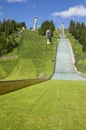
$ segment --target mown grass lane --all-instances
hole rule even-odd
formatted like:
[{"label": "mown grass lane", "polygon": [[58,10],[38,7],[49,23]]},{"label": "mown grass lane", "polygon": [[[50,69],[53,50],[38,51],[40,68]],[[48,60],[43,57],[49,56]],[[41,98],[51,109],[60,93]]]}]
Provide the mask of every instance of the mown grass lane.
[{"label": "mown grass lane", "polygon": [[0,96],[0,130],[85,130],[86,128],[86,82],[84,81],[52,81],[52,80],[36,85],[31,86],[33,87],[28,87],[15,92],[14,92]]}]

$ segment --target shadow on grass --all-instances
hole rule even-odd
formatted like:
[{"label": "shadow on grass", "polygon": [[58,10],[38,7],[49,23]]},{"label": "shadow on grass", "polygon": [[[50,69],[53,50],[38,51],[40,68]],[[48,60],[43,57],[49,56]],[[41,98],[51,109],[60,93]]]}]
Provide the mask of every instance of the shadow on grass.
[{"label": "shadow on grass", "polygon": [[36,84],[47,81],[49,79],[38,78],[40,79],[32,79],[20,80],[6,81],[1,81],[0,84],[0,95],[14,91],[15,91],[22,88],[30,86]]}]

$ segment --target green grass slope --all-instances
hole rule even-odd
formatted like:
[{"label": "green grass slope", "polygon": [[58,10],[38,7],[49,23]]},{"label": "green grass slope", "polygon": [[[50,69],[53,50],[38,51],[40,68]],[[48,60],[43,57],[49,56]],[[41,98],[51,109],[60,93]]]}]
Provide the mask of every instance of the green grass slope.
[{"label": "green grass slope", "polygon": [[17,52],[17,48],[16,48],[11,52],[9,53],[4,55],[1,57],[0,58],[0,80],[2,80],[8,76],[9,75],[10,75],[13,70],[16,66],[18,62]]},{"label": "green grass slope", "polygon": [[18,91],[7,94],[0,96],[0,130],[86,130],[86,82],[78,81],[46,81],[48,82],[41,83],[37,85],[33,85],[32,87],[25,88]]},{"label": "green grass slope", "polygon": [[23,31],[23,32],[21,36],[20,43],[18,49],[18,63],[14,70],[12,72],[5,80],[24,79],[31,78],[46,77],[44,78],[50,77],[51,73],[52,75],[54,64],[53,60],[55,60],[55,53],[57,38],[56,36],[57,32],[55,31],[50,45],[48,45],[46,44],[46,40],[45,36],[43,36],[39,35],[37,31],[30,31],[27,30]]},{"label": "green grass slope", "polygon": [[0,80],[1,80],[5,78],[9,75],[10,75],[13,70],[17,64],[18,63],[18,59],[16,58],[8,58],[4,59],[0,59]]}]

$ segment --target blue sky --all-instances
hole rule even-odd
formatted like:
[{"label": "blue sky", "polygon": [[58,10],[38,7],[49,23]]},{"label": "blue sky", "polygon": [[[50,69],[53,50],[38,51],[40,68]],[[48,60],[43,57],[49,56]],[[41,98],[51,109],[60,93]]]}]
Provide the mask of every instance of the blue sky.
[{"label": "blue sky", "polygon": [[4,20],[3,19],[3,18],[10,19],[14,19],[18,22],[25,22],[27,27],[28,28],[33,27],[33,22],[34,16],[37,16],[38,21],[37,26],[40,27],[42,22],[44,22],[46,20],[53,20],[56,26],[56,28],[59,28],[61,24],[62,23],[64,22],[65,27],[68,27],[70,20],[73,19],[76,21],[85,22],[86,24],[86,0],[0,0],[0,21]]}]

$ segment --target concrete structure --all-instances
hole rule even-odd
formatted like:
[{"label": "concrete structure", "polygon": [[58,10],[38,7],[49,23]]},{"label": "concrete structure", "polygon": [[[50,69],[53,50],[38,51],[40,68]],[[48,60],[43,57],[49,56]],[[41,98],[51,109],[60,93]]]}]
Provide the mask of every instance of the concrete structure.
[{"label": "concrete structure", "polygon": [[34,25],[33,30],[36,30],[37,28],[37,17],[34,17]]},{"label": "concrete structure", "polygon": [[86,80],[86,78],[78,74],[74,66],[74,60],[73,56],[74,57],[72,52],[71,50],[71,46],[67,39],[63,38],[62,37],[59,41],[59,44],[57,50],[56,58],[55,71],[51,79],[56,80]]},{"label": "concrete structure", "polygon": [[64,32],[64,23],[62,23],[60,28],[61,32],[60,38],[61,37],[65,37]]}]

